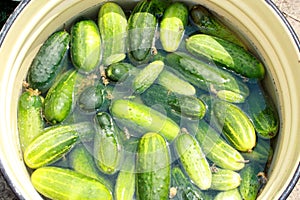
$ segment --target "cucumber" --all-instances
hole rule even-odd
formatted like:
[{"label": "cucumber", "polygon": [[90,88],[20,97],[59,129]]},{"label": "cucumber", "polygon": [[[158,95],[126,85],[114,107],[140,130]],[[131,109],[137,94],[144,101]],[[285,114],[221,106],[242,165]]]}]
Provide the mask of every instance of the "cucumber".
[{"label": "cucumber", "polygon": [[95,179],[86,176],[82,174],[69,169],[67,169],[56,167],[43,167],[36,170],[32,173],[31,178],[32,183],[36,190],[44,196],[51,199],[56,199],[65,200],[69,199],[80,200],[84,199],[89,200],[99,199],[112,200],[113,198],[111,191],[104,185]]},{"label": "cucumber", "polygon": [[80,139],[80,138],[85,131],[90,128],[90,123],[86,122],[75,123],[77,124],[63,125],[57,125],[51,126],[43,130],[40,136],[33,140],[24,151],[24,160],[27,166],[34,169],[51,164],[58,160],[68,153]]},{"label": "cucumber", "polygon": [[238,188],[235,188],[235,189],[223,191],[219,192],[215,197],[214,200],[228,200],[226,199],[235,200],[243,200],[243,198],[242,198],[240,193],[239,192]]},{"label": "cucumber", "polygon": [[263,64],[253,55],[242,47],[233,43],[227,41],[218,37],[208,35],[204,34],[197,34],[188,38],[186,42],[186,47],[189,52],[196,56],[200,57],[204,57],[210,59],[218,64],[227,68],[244,77],[252,79],[260,79],[264,78],[265,74],[265,69]]},{"label": "cucumber", "polygon": [[27,81],[32,89],[37,89],[43,93],[44,93],[51,87],[54,82],[56,78],[62,71],[64,67],[64,61],[66,57],[70,42],[70,34],[65,31],[57,31],[47,38],[48,39],[44,42],[35,56],[29,68],[27,76]]},{"label": "cucumber", "polygon": [[138,94],[142,93],[152,85],[162,71],[164,67],[164,63],[161,61],[154,61],[144,67],[135,77],[133,80],[133,88],[134,92]]},{"label": "cucumber", "polygon": [[109,113],[104,112],[100,112],[96,114],[94,121],[95,120],[96,133],[94,141],[94,151],[93,149],[96,165],[99,169],[101,171],[106,174],[113,174],[119,171],[120,167],[123,157],[123,150],[118,137],[118,131]]},{"label": "cucumber", "polygon": [[190,17],[192,24],[196,26],[202,33],[210,35],[219,37],[234,43],[243,47],[245,47],[240,38],[226,25],[210,10],[207,8],[201,5],[195,5],[191,8],[190,13]]},{"label": "cucumber", "polygon": [[36,90],[29,88],[20,95],[18,102],[18,111],[17,117],[18,115],[17,122],[20,144],[23,153],[26,148],[35,138],[39,136],[42,131],[44,127],[44,123],[42,115],[43,103],[43,98],[44,97],[40,96],[40,92],[36,89]]},{"label": "cucumber", "polygon": [[258,136],[263,138],[266,139],[271,139],[275,137],[277,135],[279,127],[279,116],[277,111],[273,103],[270,98],[266,95],[263,89],[260,85],[253,85],[250,89],[251,92],[248,99],[247,100],[244,105],[244,109],[245,111],[249,116],[253,124]]},{"label": "cucumber", "polygon": [[140,64],[145,63],[149,61],[151,57],[151,49],[153,48],[153,44],[155,39],[155,35],[157,23],[156,12],[157,8],[157,4],[150,0],[142,0],[135,6],[128,20],[128,50],[130,60],[134,63]]},{"label": "cucumber", "polygon": [[94,21],[89,19],[80,20],[71,26],[71,45],[70,52],[73,65],[81,72],[85,73],[89,73],[93,71],[100,64],[102,51],[101,48],[101,42],[100,33],[97,25]]},{"label": "cucumber", "polygon": [[203,120],[200,120],[199,123],[198,129],[195,136],[199,143],[206,157],[216,165],[224,169],[227,169],[235,171],[241,170],[245,166],[244,161],[245,163],[244,157],[235,149],[231,146],[225,141],[222,138],[208,123]]},{"label": "cucumber", "polygon": [[179,126],[175,122],[164,115],[160,113],[145,105],[128,100],[119,99],[112,102],[110,109],[112,116],[116,118],[126,120],[131,122],[139,126],[147,131],[157,132],[164,136],[167,140],[172,141],[178,134],[180,130]]},{"label": "cucumber", "polygon": [[123,10],[119,5],[113,2],[105,2],[101,7],[98,14],[98,25],[102,41],[103,55],[102,59],[105,66],[107,66],[113,63],[119,62],[125,59],[126,55],[125,54],[125,46],[127,34],[127,20]]},{"label": "cucumber", "polygon": [[160,23],[160,40],[162,44],[163,49],[168,52],[173,52],[177,50],[183,38],[185,30],[186,25],[187,27],[188,19],[188,15],[189,15],[187,6],[184,3],[180,2],[175,2],[170,5],[165,11],[162,17],[162,19]]},{"label": "cucumber", "polygon": [[256,134],[253,126],[250,120],[246,114],[238,106],[234,105],[234,104],[219,100],[214,102],[212,106],[214,117],[216,120],[216,125],[217,127],[231,145],[238,150],[244,152],[249,152],[253,149],[256,144]]},{"label": "cucumber", "polygon": [[186,133],[181,133],[175,140],[174,144],[176,155],[177,155],[184,170],[192,182],[198,187],[202,190],[206,190],[210,188],[211,187],[212,179],[212,172],[211,172],[209,164],[202,150],[197,141],[193,136]]},{"label": "cucumber", "polygon": [[218,168],[216,168],[212,174],[212,180],[210,189],[212,190],[225,191],[234,189],[239,187],[241,183],[242,180],[240,174],[237,172],[230,170]]},{"label": "cucumber", "polygon": [[241,195],[243,199],[252,200],[256,199],[257,196],[260,188],[262,185],[259,179],[258,174],[260,171],[261,173],[263,169],[258,165],[254,163],[252,164],[248,164],[242,171],[241,169],[240,175],[242,179],[241,186],[240,184],[239,190]]},{"label": "cucumber", "polygon": [[[205,91],[218,95],[219,92],[230,92],[230,94],[235,94],[236,98],[235,98],[233,103],[241,103],[245,101],[249,94],[249,90],[248,86],[236,78],[231,74],[211,64],[198,59],[193,58],[189,54],[182,52],[175,52],[167,55],[165,60],[165,64],[173,68],[183,75],[185,79],[197,87]],[[224,100],[230,100],[225,97]]]},{"label": "cucumber", "polygon": [[140,140],[138,146],[138,150],[136,158],[136,168],[137,172],[136,177],[136,196],[138,200],[168,199],[171,174],[171,169],[170,153],[166,141],[160,134],[153,132],[147,132]]},{"label": "cucumber", "polygon": [[66,72],[62,74],[60,78],[56,80],[52,87],[49,90],[45,98],[44,109],[44,114],[47,121],[53,124],[56,124],[61,122],[65,120],[73,109],[74,99],[74,94],[77,77],[77,71],[72,69],[71,69]]},{"label": "cucumber", "polygon": [[108,66],[105,71],[107,78],[115,82],[122,82],[126,80],[127,80],[127,78],[138,73],[139,72],[138,68],[135,68],[132,64],[124,62],[117,62],[119,63],[114,63]]}]

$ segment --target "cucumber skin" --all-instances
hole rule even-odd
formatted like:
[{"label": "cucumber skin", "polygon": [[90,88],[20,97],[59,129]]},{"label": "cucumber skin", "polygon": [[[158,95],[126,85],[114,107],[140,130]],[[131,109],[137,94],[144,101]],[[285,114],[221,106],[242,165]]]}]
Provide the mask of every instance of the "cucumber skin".
[{"label": "cucumber skin", "polygon": [[248,86],[237,79],[232,75],[230,73],[223,70],[213,65],[192,57],[188,54],[183,52],[175,52],[167,55],[165,59],[166,65],[171,66],[180,73],[182,74],[187,81],[203,90],[207,91],[214,94],[219,95],[217,93],[227,91],[232,93],[230,94],[236,94],[239,98],[235,99],[234,103],[243,103],[249,94],[249,90]]},{"label": "cucumber skin", "polygon": [[212,175],[212,183],[210,189],[214,190],[223,191],[231,190],[239,187],[241,183],[242,180],[240,174],[237,172],[230,170],[218,168],[217,167],[216,172],[215,171]]},{"label": "cucumber skin", "polygon": [[101,37],[103,46],[103,55],[102,59],[105,66],[109,66],[110,64],[119,62],[125,59],[126,55],[125,54],[127,31],[127,20],[123,10],[119,5],[113,2],[105,2],[101,7],[98,14],[98,25],[100,32]]},{"label": "cucumber skin", "polygon": [[21,94],[18,101],[18,114],[17,123],[19,136],[20,140],[20,146],[23,153],[26,148],[35,138],[39,136],[42,131],[44,127],[44,123],[42,115],[43,105],[43,97],[38,94],[40,93],[36,90],[29,89]]},{"label": "cucumber skin", "polygon": [[57,31],[50,36],[43,44],[34,58],[32,62],[28,71],[27,77],[27,81],[32,89],[37,89],[43,93],[45,93],[49,89],[54,82],[56,78],[62,71],[64,67],[64,62],[70,42],[70,36],[68,32],[64,31]]},{"label": "cucumber skin", "polygon": [[132,64],[124,62],[117,62],[119,63],[114,63],[108,66],[105,71],[107,77],[111,80],[115,82],[122,82],[126,80],[127,80],[128,77],[131,77],[131,75],[134,75],[138,73],[139,71],[139,69],[134,67]]},{"label": "cucumber skin", "polygon": [[208,161],[207,161],[205,156],[202,151],[202,150],[197,141],[194,137],[186,133],[181,133],[176,139],[174,143],[175,144],[175,148],[176,154],[178,157],[183,168],[190,179],[194,184],[202,190],[206,190],[210,188],[211,187],[212,179],[212,175]]},{"label": "cucumber skin", "polygon": [[255,57],[251,53],[247,51],[242,47],[233,43],[227,41],[220,38],[204,34],[197,34],[188,38],[186,42],[186,47],[189,52],[194,55],[198,57],[205,57],[214,61],[219,64],[220,64],[230,70],[231,70],[244,77],[252,79],[260,79],[264,78],[265,74],[265,69],[262,63]]},{"label": "cucumber skin", "polygon": [[138,150],[136,160],[136,168],[137,172],[136,177],[136,195],[138,200],[168,199],[171,174],[171,167],[170,154],[169,149],[165,140],[162,136],[157,133],[151,132],[147,132],[140,140],[138,146]]},{"label": "cucumber skin", "polygon": [[208,159],[218,166],[224,169],[227,169],[235,171],[241,170],[245,166],[244,161],[245,160],[241,153],[240,153],[226,142],[221,137],[208,123],[203,120],[200,120],[199,123],[198,129],[195,136],[201,146],[204,153]]},{"label": "cucumber skin", "polygon": [[66,119],[72,110],[73,109],[74,99],[74,94],[77,76],[77,71],[72,69],[61,75],[61,76],[52,86],[49,90],[45,98],[44,109],[44,114],[47,121],[53,124],[59,123]]},{"label": "cucumber skin", "polygon": [[224,200],[228,199],[233,200],[243,200],[240,193],[239,192],[238,188],[235,188],[235,189],[224,191],[219,192],[215,197],[214,200]]},{"label": "cucumber skin", "polygon": [[123,152],[118,135],[117,129],[110,114],[103,112],[98,112],[95,117],[96,134],[94,140],[94,156],[96,164],[99,170],[106,174],[115,174],[119,169],[123,159]]},{"label": "cucumber skin", "polygon": [[51,199],[55,199],[66,200],[70,199],[79,200],[84,199],[88,200],[101,199],[112,200],[113,198],[111,191],[105,186],[96,180],[74,171],[73,170],[56,167],[43,167],[34,171],[31,176],[31,180],[33,185],[38,192],[47,197]]},{"label": "cucumber skin", "polygon": [[238,150],[244,152],[249,152],[255,147],[256,143],[256,134],[253,126],[250,120],[246,114],[237,106],[233,104],[223,101],[218,100],[214,102],[212,107],[213,111],[213,115],[216,120],[217,127],[231,145]]},{"label": "cucumber skin", "polygon": [[162,44],[164,50],[168,52],[173,52],[177,50],[183,38],[183,37],[185,30],[185,26],[187,25],[188,21],[188,16],[189,14],[187,6],[183,3],[179,2],[175,2],[170,5],[165,11],[163,15],[162,19],[160,23],[160,40]]},{"label": "cucumber skin", "polygon": [[112,116],[119,119],[127,120],[141,127],[147,131],[157,132],[164,136],[167,140],[172,141],[178,134],[180,130],[178,125],[172,120],[157,111],[156,111],[149,107],[142,104],[127,100],[118,99],[112,102],[110,109]]},{"label": "cucumber skin", "polygon": [[73,64],[80,72],[87,73],[91,72],[100,64],[101,60],[101,52],[102,54],[101,46],[101,42],[100,33],[97,24],[92,20],[82,20],[75,23],[71,28],[71,46],[70,50],[71,58]]}]

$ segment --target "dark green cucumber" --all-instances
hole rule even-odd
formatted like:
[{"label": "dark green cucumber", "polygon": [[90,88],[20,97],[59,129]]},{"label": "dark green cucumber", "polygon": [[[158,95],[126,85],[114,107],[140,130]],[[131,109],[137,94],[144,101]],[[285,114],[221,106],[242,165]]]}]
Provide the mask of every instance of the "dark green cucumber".
[{"label": "dark green cucumber", "polygon": [[195,138],[191,135],[186,133],[182,133],[176,138],[174,143],[175,147],[175,150],[178,157],[183,168],[190,179],[194,184],[202,190],[206,190],[210,188],[211,187],[212,179],[212,173],[208,162],[199,144]]},{"label": "dark green cucumber", "polygon": [[123,150],[118,137],[118,131],[109,113],[103,112],[98,112],[95,117],[95,125],[96,133],[94,141],[94,151],[93,149],[96,165],[103,173],[108,174],[113,174],[120,170],[120,165],[123,159]]},{"label": "dark green cucumber", "polygon": [[150,0],[141,0],[135,7],[128,20],[128,41],[129,57],[133,63],[145,63],[150,60],[152,52],[151,52],[155,38],[155,34],[156,30],[157,22],[156,16],[157,4]]},{"label": "dark green cucumber", "polygon": [[217,127],[231,145],[238,150],[243,152],[247,152],[252,150],[256,144],[256,134],[253,126],[250,120],[246,114],[237,106],[233,104],[223,101],[219,100],[214,102],[212,106],[213,112],[216,122]]},{"label": "dark green cucumber", "polygon": [[77,76],[77,71],[72,69],[62,74],[60,78],[56,80],[54,84],[49,90],[45,98],[44,113],[45,117],[47,121],[54,124],[59,123],[66,119],[72,110],[73,109],[74,99],[74,94]]},{"label": "dark green cucumber", "polygon": [[61,158],[72,149],[75,144],[79,141],[82,136],[82,133],[86,131],[85,129],[89,129],[91,123],[83,122],[67,125],[57,125],[49,127],[43,130],[40,136],[39,136],[31,142],[25,150],[24,155],[24,160],[27,166],[34,169],[53,163]]},{"label": "dark green cucumber", "polygon": [[139,69],[134,67],[132,64],[123,62],[117,62],[119,63],[114,63],[108,66],[105,71],[107,78],[115,82],[122,82],[126,80],[127,78],[132,76],[139,72]]},{"label": "dark green cucumber", "polygon": [[168,52],[173,52],[177,50],[183,38],[184,32],[185,32],[185,28],[188,22],[188,15],[189,15],[187,6],[184,3],[180,2],[175,2],[170,5],[165,11],[162,17],[162,19],[160,23],[160,40],[162,44],[163,49]]},{"label": "dark green cucumber", "polygon": [[220,97],[231,102],[237,103],[241,103],[245,101],[249,94],[249,90],[248,86],[236,78],[231,74],[223,70],[212,64],[192,57],[188,54],[183,52],[178,52],[174,53],[171,53],[167,55],[165,60],[165,64],[172,67],[185,77],[185,79],[194,85],[201,89],[217,95],[220,93],[228,92],[230,95],[234,95],[235,99],[229,98],[223,95]]},{"label": "dark green cucumber", "polygon": [[198,129],[195,136],[196,138],[199,142],[206,157],[216,165],[224,169],[227,169],[237,171],[241,169],[245,166],[244,161],[245,163],[244,157],[235,149],[231,146],[225,141],[222,138],[208,123],[203,120],[200,120],[199,123]]},{"label": "dark green cucumber", "polygon": [[277,135],[279,127],[279,116],[277,111],[273,103],[270,98],[265,93],[263,89],[260,85],[255,85],[250,88],[251,92],[248,99],[247,100],[244,105],[245,111],[249,116],[251,120],[253,123],[255,129],[259,136],[265,139],[269,139],[273,138]]},{"label": "dark green cucumber", "polygon": [[202,33],[219,37],[234,43],[243,47],[244,47],[244,45],[235,33],[216,16],[212,11],[201,5],[195,5],[191,8],[190,13],[190,17],[192,24],[199,28],[199,29]]},{"label": "dark green cucumber", "polygon": [[142,93],[150,87],[154,82],[162,71],[164,67],[164,63],[161,61],[153,61],[147,65],[137,74],[133,80],[133,88],[134,92],[139,94]]},{"label": "dark green cucumber", "polygon": [[178,166],[176,166],[172,168],[171,173],[171,187],[176,188],[176,196],[173,198],[171,199],[175,199],[182,200],[180,199],[193,200],[200,200],[204,199],[204,196],[201,190],[193,184],[190,181],[187,177]]},{"label": "dark green cucumber", "polygon": [[212,60],[218,64],[220,64],[228,69],[233,71],[242,76],[248,78],[255,78],[260,79],[264,78],[265,73],[265,69],[263,64],[253,55],[242,47],[233,43],[227,41],[218,37],[208,35],[204,34],[197,34],[188,38],[186,42],[186,47],[189,52],[196,56],[200,57],[204,57]]},{"label": "dark green cucumber", "polygon": [[95,179],[86,176],[82,174],[69,169],[67,169],[56,167],[43,167],[34,171],[31,177],[32,183],[36,190],[44,196],[53,199],[68,200],[66,199],[80,200],[84,199],[89,200],[100,199],[111,200],[113,199],[112,192],[104,185]]},{"label": "dark green cucumber", "polygon": [[127,20],[123,10],[119,5],[113,2],[105,2],[101,7],[98,14],[98,24],[102,41],[103,53],[102,58],[104,66],[107,66],[113,63],[119,62],[125,59],[126,55],[125,54],[125,47],[127,32]]},{"label": "dark green cucumber", "polygon": [[235,188],[235,189],[223,191],[219,192],[215,197],[214,200],[228,200],[226,199],[235,200],[243,200],[239,191],[238,188]]},{"label": "dark green cucumber", "polygon": [[75,23],[71,28],[71,47],[70,51],[73,64],[79,71],[86,73],[93,71],[100,64],[102,51],[101,48],[101,40],[99,30],[97,24],[92,20],[86,19],[88,20],[81,20]]},{"label": "dark green cucumber", "polygon": [[66,56],[70,41],[70,36],[68,32],[64,31],[57,31],[50,36],[42,45],[33,60],[28,71],[27,80],[31,88],[36,89],[44,93],[51,87],[56,78],[62,71],[64,67],[64,60]]},{"label": "dark green cucumber", "polygon": [[168,199],[171,174],[171,161],[169,149],[167,145],[166,141],[160,134],[152,132],[147,132],[141,139],[138,146],[138,150],[136,160],[136,171],[137,169],[136,178],[136,195],[138,200]]},{"label": "dark green cucumber", "polygon": [[240,174],[237,172],[230,170],[218,168],[216,168],[212,171],[214,171],[212,174],[212,180],[210,189],[214,190],[223,191],[231,190],[239,187],[241,183],[242,180]]},{"label": "dark green cucumber", "polygon": [[258,165],[254,163],[252,164],[248,164],[244,169],[240,171],[240,175],[242,179],[241,186],[240,184],[239,190],[241,195],[243,199],[251,200],[255,200],[258,194],[259,190],[262,185],[258,176],[259,173],[262,172],[263,169]]},{"label": "dark green cucumber", "polygon": [[17,122],[20,144],[23,153],[26,148],[34,139],[40,135],[44,127],[44,123],[42,114],[43,104],[43,98],[40,94],[38,90],[34,90],[29,88],[20,95],[18,102],[18,115]]},{"label": "dark green cucumber", "polygon": [[175,122],[159,112],[145,105],[128,100],[119,99],[112,102],[110,110],[112,114],[115,118],[126,120],[135,124],[141,127],[147,131],[152,131],[157,132],[164,136],[169,141],[173,140],[178,134],[180,130],[178,125]]}]

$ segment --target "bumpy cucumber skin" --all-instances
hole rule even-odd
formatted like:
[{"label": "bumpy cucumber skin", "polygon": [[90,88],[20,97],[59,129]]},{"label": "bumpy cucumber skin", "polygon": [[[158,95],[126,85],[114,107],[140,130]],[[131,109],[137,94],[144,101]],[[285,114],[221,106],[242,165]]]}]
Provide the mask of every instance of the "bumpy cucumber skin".
[{"label": "bumpy cucumber skin", "polygon": [[17,120],[18,130],[20,141],[21,149],[23,153],[25,149],[34,139],[40,135],[44,127],[44,123],[42,115],[43,103],[43,98],[38,94],[40,93],[36,90],[28,89],[27,91],[23,92],[19,98],[18,103],[18,116]]},{"label": "bumpy cucumber skin", "polygon": [[99,199],[112,200],[113,198],[111,191],[104,185],[95,179],[86,176],[82,174],[69,169],[67,169],[56,167],[43,167],[34,171],[31,177],[32,183],[36,190],[46,197],[53,199],[67,200],[69,199],[80,200],[84,199],[89,200]]},{"label": "bumpy cucumber skin", "polygon": [[[229,73],[213,65],[192,57],[188,54],[183,52],[175,52],[167,55],[165,61],[166,65],[172,67],[184,76],[185,79],[194,85],[204,90],[217,95],[220,92],[228,91],[232,94],[237,94],[235,95],[240,97],[235,99],[233,103],[243,103],[249,94],[249,90],[248,86],[237,79]],[[231,100],[226,98],[223,100]]]},{"label": "bumpy cucumber skin", "polygon": [[74,100],[74,94],[76,82],[77,75],[77,71],[72,69],[61,75],[61,76],[54,84],[49,90],[45,98],[44,109],[44,114],[47,121],[53,124],[59,123],[66,119],[70,113],[73,108]]},{"label": "bumpy cucumber skin", "polygon": [[133,88],[134,92],[139,94],[144,92],[146,90],[152,85],[164,68],[164,63],[161,61],[156,61],[152,62],[143,68],[135,77],[133,81]]},{"label": "bumpy cucumber skin", "polygon": [[102,41],[103,48],[103,55],[102,59],[105,66],[107,66],[113,63],[119,62],[125,59],[126,55],[125,54],[125,48],[127,33],[127,20],[123,10],[119,5],[113,2],[105,2],[101,7],[98,14],[98,24]]},{"label": "bumpy cucumber skin", "polygon": [[185,30],[185,26],[187,25],[188,21],[188,10],[187,6],[183,3],[179,2],[175,2],[170,5],[165,11],[163,15],[162,19],[160,23],[160,40],[162,44],[163,49],[168,52],[173,52],[177,50],[183,38],[183,37]]},{"label": "bumpy cucumber skin", "polygon": [[218,19],[216,15],[215,15],[209,10],[201,5],[195,5],[191,8],[190,12],[191,20],[193,24],[197,26],[202,33],[219,37],[234,43],[243,47],[244,47],[244,45],[234,32],[225,25]]},{"label": "bumpy cucumber skin", "polygon": [[145,105],[128,100],[119,99],[114,101],[113,100],[110,110],[114,118],[116,118],[130,121],[146,130],[146,131],[150,131],[157,132],[164,136],[167,140],[172,141],[178,134],[180,130],[178,125],[174,121],[170,119],[166,116],[160,113]]},{"label": "bumpy cucumber skin", "polygon": [[186,42],[186,47],[189,52],[196,56],[201,57],[205,57],[214,61],[244,77],[249,78],[255,78],[260,79],[264,78],[265,74],[265,70],[264,66],[257,58],[247,51],[242,47],[235,44],[227,41],[220,38],[204,34],[197,34],[188,38]]},{"label": "bumpy cucumber skin", "polygon": [[100,64],[101,60],[101,42],[100,33],[97,24],[92,20],[82,20],[75,23],[71,28],[71,45],[70,52],[73,65],[81,72],[86,73],[90,73]]},{"label": "bumpy cucumber skin", "polygon": [[240,170],[245,167],[244,161],[244,157],[235,149],[226,142],[221,137],[208,123],[203,120],[200,120],[199,123],[198,129],[195,136],[197,140],[198,140],[201,147],[207,158],[213,162],[216,165],[224,169],[227,169],[236,171]]},{"label": "bumpy cucumber skin", "polygon": [[66,56],[66,53],[69,47],[70,40],[70,36],[68,32],[64,31],[57,31],[50,36],[43,44],[34,58],[29,69],[27,77],[27,81],[32,89],[37,89],[43,93],[44,93],[49,89],[54,82],[56,78],[62,71],[64,67],[64,60]]},{"label": "bumpy cucumber skin", "polygon": [[132,64],[123,62],[117,62],[119,63],[114,63],[108,66],[105,70],[106,75],[108,79],[113,81],[116,82],[122,82],[126,80],[127,80],[127,78],[134,74],[138,73],[139,72],[138,68],[135,68]]},{"label": "bumpy cucumber skin", "polygon": [[228,200],[226,199],[235,200],[243,200],[243,198],[242,198],[240,193],[239,192],[238,188],[235,188],[235,189],[224,191],[219,192],[215,197],[214,200]]},{"label": "bumpy cucumber skin", "polygon": [[149,132],[144,135],[139,142],[136,163],[137,174],[136,175],[136,191],[137,199],[140,200],[166,199],[168,198],[170,182],[171,172],[170,154],[169,149],[165,140],[159,133]]},{"label": "bumpy cucumber skin", "polygon": [[209,164],[203,152],[196,139],[192,136],[186,133],[182,133],[176,138],[174,143],[175,145],[175,150],[184,170],[191,180],[197,186],[202,190],[206,190],[210,188],[211,187],[212,179],[212,175]]},{"label": "bumpy cucumber skin", "polygon": [[242,180],[240,174],[237,172],[230,170],[218,168],[212,173],[212,181],[210,189],[214,190],[223,191],[231,190],[239,187],[241,183]]},{"label": "bumpy cucumber skin", "polygon": [[100,112],[96,114],[94,121],[96,125],[96,134],[94,140],[94,154],[96,165],[99,169],[101,171],[106,174],[113,174],[119,171],[120,165],[123,159],[123,153],[121,145],[118,136],[118,131],[115,125],[111,116],[106,112]]},{"label": "bumpy cucumber skin", "polygon": [[256,134],[253,126],[250,120],[246,114],[237,106],[233,104],[223,101],[218,100],[214,102],[212,107],[214,115],[218,128],[233,147],[240,151],[245,152],[251,151],[256,144]]}]

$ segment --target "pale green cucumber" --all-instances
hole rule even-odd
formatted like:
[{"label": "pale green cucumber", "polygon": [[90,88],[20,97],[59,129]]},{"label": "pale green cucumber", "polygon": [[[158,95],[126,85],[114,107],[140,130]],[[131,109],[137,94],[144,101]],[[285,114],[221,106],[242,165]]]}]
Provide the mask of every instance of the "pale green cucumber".
[{"label": "pale green cucumber", "polygon": [[242,180],[240,174],[237,172],[230,170],[218,168],[216,168],[212,171],[214,171],[212,174],[212,180],[210,189],[214,190],[223,191],[231,190],[239,187],[241,183]]},{"label": "pale green cucumber", "polygon": [[235,188],[235,189],[224,191],[219,192],[215,197],[214,200],[230,200],[228,199],[233,200],[243,200],[239,191],[238,188]]}]

